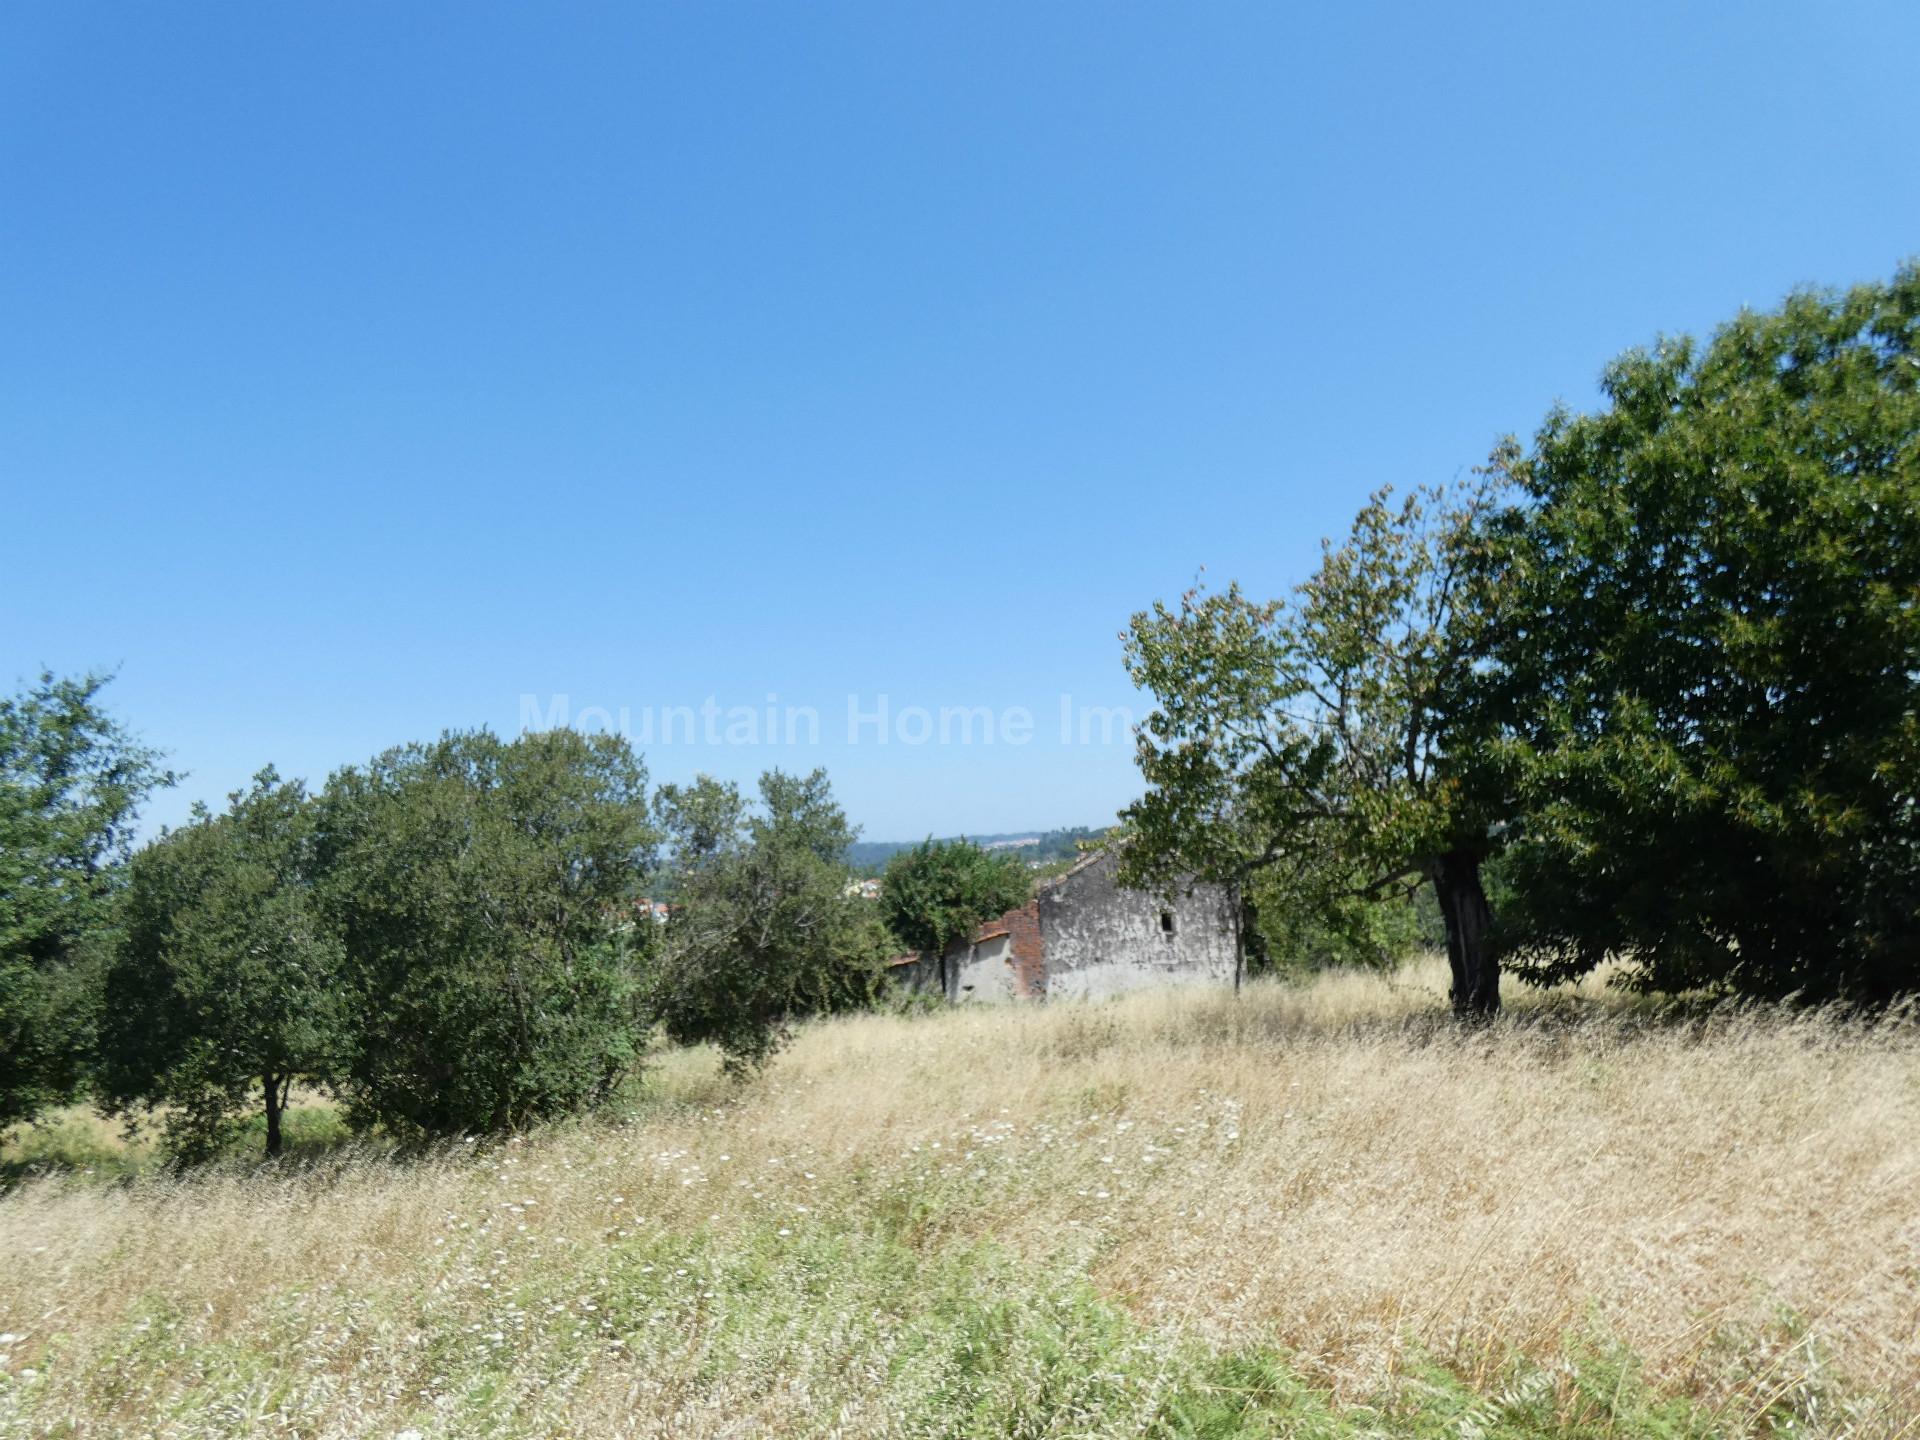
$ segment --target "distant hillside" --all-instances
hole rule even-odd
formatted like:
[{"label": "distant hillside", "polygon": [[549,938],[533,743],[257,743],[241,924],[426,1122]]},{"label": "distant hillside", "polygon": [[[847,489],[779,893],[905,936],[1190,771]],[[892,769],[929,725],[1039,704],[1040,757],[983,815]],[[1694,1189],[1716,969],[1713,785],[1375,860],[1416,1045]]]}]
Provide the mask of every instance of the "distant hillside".
[{"label": "distant hillside", "polygon": [[[1014,851],[1024,860],[1037,865],[1072,858],[1078,853],[1077,842],[1094,840],[1106,833],[1106,827],[1075,827],[1061,830],[1015,832],[957,837],[940,837],[940,844],[959,838],[968,839],[986,849]],[[921,841],[860,841],[848,848],[847,859],[856,869],[879,871],[894,854],[914,847]]]}]

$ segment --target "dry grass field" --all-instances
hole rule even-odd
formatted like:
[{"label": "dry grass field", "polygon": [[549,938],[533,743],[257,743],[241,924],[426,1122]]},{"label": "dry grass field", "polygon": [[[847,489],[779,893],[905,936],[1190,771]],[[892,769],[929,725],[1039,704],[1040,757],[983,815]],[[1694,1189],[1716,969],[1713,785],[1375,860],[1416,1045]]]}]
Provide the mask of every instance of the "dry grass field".
[{"label": "dry grass field", "polygon": [[734,1087],[701,1052],[663,1055],[623,1117],[559,1126],[500,1147],[401,1160],[344,1149],[303,1164],[170,1176],[27,1178],[0,1200],[0,1435],[406,1437],[453,1435],[1920,1435],[1920,1031],[1904,1016],[1869,1025],[1823,1015],[1723,1011],[1679,1020],[1587,990],[1515,997],[1510,1016],[1486,1030],[1460,1030],[1439,1014],[1443,972],[1428,965],[1222,995],[1149,994],[1098,1004],[854,1018],[809,1026],[761,1079]]}]

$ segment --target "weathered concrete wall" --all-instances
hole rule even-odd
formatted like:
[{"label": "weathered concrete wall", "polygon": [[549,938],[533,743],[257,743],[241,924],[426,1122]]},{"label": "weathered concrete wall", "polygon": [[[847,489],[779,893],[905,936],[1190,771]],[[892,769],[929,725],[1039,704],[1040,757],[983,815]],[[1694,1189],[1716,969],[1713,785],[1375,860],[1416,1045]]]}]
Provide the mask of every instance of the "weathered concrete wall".
[{"label": "weathered concrete wall", "polygon": [[1043,954],[1037,902],[1031,902],[979,927],[971,944],[955,943],[946,954],[947,998],[954,1002],[1037,998],[1044,993]]},{"label": "weathered concrete wall", "polygon": [[936,960],[929,956],[917,956],[909,960],[890,964],[886,973],[891,982],[910,994],[936,996],[942,996],[941,970]]},{"label": "weathered concrete wall", "polygon": [[[970,943],[955,943],[945,955],[945,997],[952,1003],[1107,996],[1141,988],[1174,985],[1237,986],[1240,977],[1239,908],[1227,886],[1198,885],[1180,890],[1170,899],[1118,888],[1114,882],[1115,856],[1102,854],[1042,887],[1034,901],[981,926]],[[940,993],[936,967],[923,958],[902,978],[912,989]]]},{"label": "weathered concrete wall", "polygon": [[1041,890],[1038,899],[1040,928],[1044,946],[1047,998],[1100,997],[1140,988],[1176,985],[1238,986],[1240,969],[1238,907],[1228,887],[1202,884],[1180,890],[1170,899],[1117,887],[1112,876],[1118,857],[1104,853]]},{"label": "weathered concrete wall", "polygon": [[1004,933],[979,940],[969,946],[956,945],[949,953],[947,963],[949,998],[955,1002],[1008,1000],[1014,999],[1009,938]]}]

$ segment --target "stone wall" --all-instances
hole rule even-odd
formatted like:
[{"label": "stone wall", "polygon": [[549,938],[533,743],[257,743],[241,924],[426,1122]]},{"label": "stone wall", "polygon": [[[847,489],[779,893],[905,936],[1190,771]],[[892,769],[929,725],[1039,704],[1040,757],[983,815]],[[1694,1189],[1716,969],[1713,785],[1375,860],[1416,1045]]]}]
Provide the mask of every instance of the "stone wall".
[{"label": "stone wall", "polygon": [[[1236,988],[1240,975],[1238,907],[1227,887],[1203,885],[1183,889],[1170,899],[1118,888],[1114,882],[1115,856],[1102,853],[1041,887],[1034,901],[981,926],[970,943],[955,943],[945,955],[945,997],[952,1003],[1103,996],[1146,987],[1197,984]],[[914,976],[900,976],[912,989],[938,993],[938,968],[922,959]]]},{"label": "stone wall", "polygon": [[1039,892],[1039,925],[1044,940],[1046,993],[1049,998],[1098,997],[1141,988],[1181,985],[1237,986],[1240,975],[1238,907],[1228,887],[1198,884],[1178,891],[1170,898],[1117,887],[1112,876],[1118,858],[1107,852],[1088,861]]}]

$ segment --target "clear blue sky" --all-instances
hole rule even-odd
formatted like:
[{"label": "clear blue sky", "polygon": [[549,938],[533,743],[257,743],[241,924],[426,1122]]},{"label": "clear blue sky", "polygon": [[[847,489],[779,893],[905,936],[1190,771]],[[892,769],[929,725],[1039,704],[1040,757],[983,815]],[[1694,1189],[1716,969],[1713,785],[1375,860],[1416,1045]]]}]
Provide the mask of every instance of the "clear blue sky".
[{"label": "clear blue sky", "polygon": [[[1453,477],[1560,399],[1584,405],[1606,358],[1663,330],[1697,330],[1797,285],[1882,277],[1920,247],[1920,5],[1900,3],[1343,5],[253,3],[178,5],[17,4],[0,11],[0,680],[117,665],[116,709],[192,775],[150,818],[171,821],[268,761],[307,777],[449,726],[520,727],[523,695],[644,715],[663,706],[813,706],[819,744],[648,744],[656,779],[822,763],[872,839],[1104,821],[1135,789],[1128,744],[1061,744],[1057,706],[1129,704],[1116,635],[1131,611],[1207,572],[1273,594],[1293,585],[1373,486]],[[847,696],[863,707],[1024,706],[1035,719],[1027,744],[847,743]]]}]

